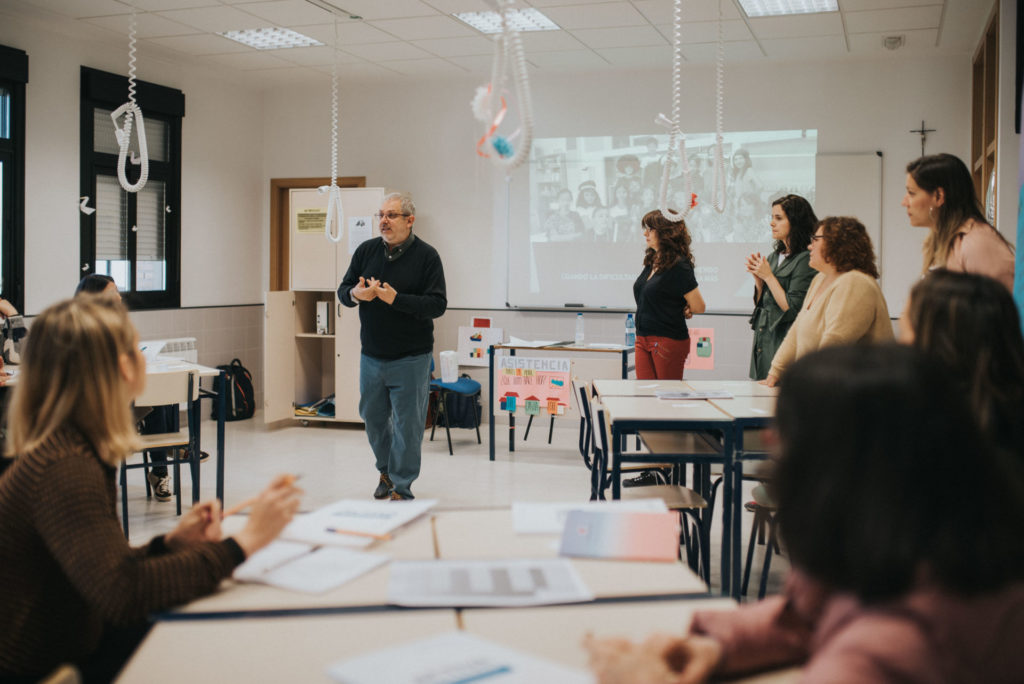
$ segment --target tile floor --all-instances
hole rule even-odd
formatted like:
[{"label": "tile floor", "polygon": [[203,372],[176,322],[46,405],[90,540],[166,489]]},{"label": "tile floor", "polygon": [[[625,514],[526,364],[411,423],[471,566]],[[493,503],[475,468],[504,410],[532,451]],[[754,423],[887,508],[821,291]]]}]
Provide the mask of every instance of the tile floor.
[{"label": "tile floor", "polygon": [[[556,425],[551,446],[546,443],[546,430],[533,431],[525,444],[519,433],[516,453],[507,452],[507,431],[499,428],[496,461],[488,461],[486,424],[481,429],[483,444],[477,446],[474,431],[462,429],[452,430],[455,455],[448,455],[444,434],[439,430],[431,443],[428,430],[424,437],[422,471],[412,490],[418,498],[438,498],[439,508],[504,507],[515,501],[548,501],[587,500],[589,496],[589,475],[577,450],[577,426],[565,420],[563,426]],[[275,474],[289,472],[303,475],[300,484],[305,491],[303,509],[311,510],[341,498],[369,498],[378,480],[374,461],[361,426],[347,427],[317,424],[266,429],[258,412],[254,419],[226,424],[225,504],[226,508],[258,492]],[[169,531],[176,523],[174,502],[162,503],[146,499],[141,471],[129,471],[129,519],[132,544],[141,544],[154,535]],[[714,515],[712,562],[712,589],[716,591],[721,512],[719,504]],[[202,498],[214,496],[215,456],[202,465]],[[788,565],[784,558],[773,557],[768,592],[778,591]],[[215,453],[215,424],[204,418],[202,429],[204,450]],[[764,546],[756,547],[751,592],[755,596]],[[745,555],[751,514],[744,513],[742,550]],[[183,491],[188,491],[188,476],[184,473]]]}]

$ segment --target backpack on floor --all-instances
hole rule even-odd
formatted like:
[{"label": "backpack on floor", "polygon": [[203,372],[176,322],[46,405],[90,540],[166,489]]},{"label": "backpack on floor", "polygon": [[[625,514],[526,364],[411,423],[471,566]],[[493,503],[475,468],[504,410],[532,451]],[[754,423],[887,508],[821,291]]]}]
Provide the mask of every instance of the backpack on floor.
[{"label": "backpack on floor", "polygon": [[[216,367],[225,373],[229,388],[225,396],[225,403],[226,421],[234,421],[251,418],[255,410],[255,396],[251,373],[243,365],[238,358],[232,360],[230,364]],[[218,376],[214,382],[214,391],[219,394],[223,391],[222,382],[225,376]],[[217,420],[217,401],[215,401],[211,415],[212,419]]]},{"label": "backpack on floor", "polygon": [[[447,414],[439,408],[434,412],[434,420],[439,427],[444,427],[447,418],[449,428],[474,428],[479,424],[482,410],[479,393],[469,396],[453,392],[447,392]],[[437,396],[437,403],[441,402],[441,396]],[[470,378],[467,374],[460,376]]]}]

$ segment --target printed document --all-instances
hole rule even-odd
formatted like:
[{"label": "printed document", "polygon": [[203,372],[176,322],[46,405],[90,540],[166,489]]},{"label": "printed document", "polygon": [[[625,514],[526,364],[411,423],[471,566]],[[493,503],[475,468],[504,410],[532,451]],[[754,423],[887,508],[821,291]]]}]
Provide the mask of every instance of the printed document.
[{"label": "printed document", "polygon": [[514,529],[517,534],[562,534],[569,511],[580,510],[654,512],[667,512],[664,500],[659,498],[646,499],[605,501],[569,502],[513,502],[512,507]]},{"label": "printed document", "polygon": [[263,583],[285,589],[307,593],[321,593],[342,585],[387,562],[389,556],[338,548],[314,548],[310,545],[284,541],[275,541],[255,553],[234,571],[233,576],[238,581]]},{"label": "printed document", "polygon": [[304,515],[296,516],[280,535],[282,539],[318,545],[366,548],[376,540],[372,537],[338,532],[342,530],[370,535],[386,535],[427,512],[436,504],[436,500],[417,500],[408,501],[394,501],[341,500]]}]

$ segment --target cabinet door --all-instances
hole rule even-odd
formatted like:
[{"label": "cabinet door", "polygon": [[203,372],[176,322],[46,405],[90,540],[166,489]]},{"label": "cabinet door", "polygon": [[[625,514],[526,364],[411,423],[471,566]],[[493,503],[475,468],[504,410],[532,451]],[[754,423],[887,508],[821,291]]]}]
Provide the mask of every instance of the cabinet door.
[{"label": "cabinet door", "polygon": [[266,292],[264,331],[264,422],[269,423],[295,417],[293,406],[295,394],[295,328],[294,295],[288,291]]},{"label": "cabinet door", "polygon": [[353,308],[343,307],[335,296],[335,416],[336,420],[348,422],[362,422],[358,412],[359,394],[359,372],[361,347],[360,340],[360,325],[358,307]]},{"label": "cabinet door", "polygon": [[327,193],[321,194],[315,189],[293,188],[290,192],[289,234],[290,238],[290,289],[295,290],[331,291],[338,286],[337,269],[337,250],[334,244],[327,239],[323,229],[327,210]]}]

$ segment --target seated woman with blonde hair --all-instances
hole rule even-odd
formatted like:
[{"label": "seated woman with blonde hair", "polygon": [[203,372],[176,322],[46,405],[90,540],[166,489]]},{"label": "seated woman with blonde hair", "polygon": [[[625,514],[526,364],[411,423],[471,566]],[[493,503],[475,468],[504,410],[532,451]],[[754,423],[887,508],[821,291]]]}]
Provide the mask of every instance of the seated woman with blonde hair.
[{"label": "seated woman with blonde hair", "polygon": [[214,591],[247,556],[271,542],[291,519],[298,506],[300,493],[288,475],[277,477],[258,498],[243,529],[233,537],[222,538],[220,504],[216,500],[198,504],[182,518],[176,529],[137,549],[128,546],[115,512],[117,465],[136,448],[137,440],[130,405],[146,383],[145,361],[138,349],[138,335],[121,303],[105,296],[82,295],[47,308],[33,322],[9,416],[8,451],[15,459],[0,480],[0,644],[0,680],[34,681],[61,663],[75,663],[88,681],[110,681],[145,633],[149,616]]},{"label": "seated woman with blonde hair", "polygon": [[772,360],[769,372],[762,384],[775,386],[785,370],[793,361],[810,352],[823,347],[864,342],[872,343],[890,341],[894,336],[885,299],[877,282],[878,273],[871,241],[863,224],[853,217],[827,217],[819,222],[808,249],[810,253],[809,264],[818,273],[811,282],[801,310]]}]

